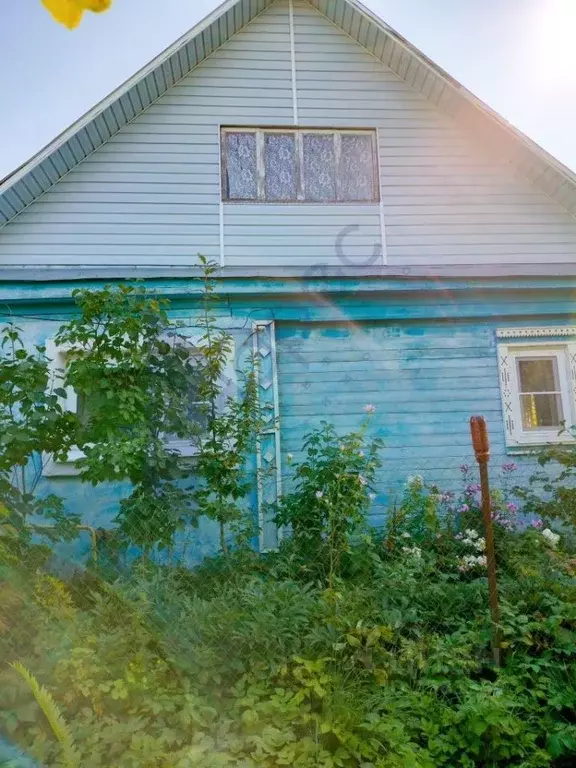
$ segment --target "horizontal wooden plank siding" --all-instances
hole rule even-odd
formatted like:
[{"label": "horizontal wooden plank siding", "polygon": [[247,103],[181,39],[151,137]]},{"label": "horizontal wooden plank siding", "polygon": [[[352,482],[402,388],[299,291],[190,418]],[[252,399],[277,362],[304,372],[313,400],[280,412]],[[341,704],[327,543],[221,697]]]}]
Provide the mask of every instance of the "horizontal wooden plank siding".
[{"label": "horizontal wooden plank siding", "polygon": [[[491,464],[495,479],[499,478],[498,468],[506,459],[500,400],[495,337],[496,324],[471,324],[461,319],[449,323],[436,323],[428,321],[401,323],[276,323],[282,451],[299,458],[304,435],[324,420],[331,421],[340,433],[356,429],[365,416],[364,406],[371,403],[377,407],[369,430],[384,440],[383,466],[378,475],[377,499],[373,510],[375,523],[381,521],[386,503],[400,492],[407,476],[418,473],[446,488],[458,490],[460,483],[460,464],[472,463],[469,433],[469,416],[482,413],[488,421],[491,440]],[[534,467],[533,461],[518,458],[527,476]]]},{"label": "horizontal wooden plank siding", "polygon": [[305,3],[296,3],[295,22],[299,117],[302,125],[326,124],[340,126],[377,127],[379,136],[380,178],[386,227],[387,262],[390,266],[405,265],[410,267],[428,265],[559,262],[576,259],[576,220],[559,206],[472,143],[456,123],[360,47],[331,22]]},{"label": "horizontal wooden plank siding", "polygon": [[[410,269],[429,267],[522,265],[567,264],[576,258],[576,219],[508,167],[479,148],[461,127],[433,104],[442,97],[440,80],[429,81],[430,102],[306,2],[294,0],[295,79],[299,124],[304,127],[352,127],[377,129],[382,210],[378,204],[224,204],[221,213],[219,125],[293,126],[294,112],[288,0],[277,1],[188,74],[181,78],[163,95],[0,230],[0,267],[38,266],[55,267],[186,267],[196,263],[198,252],[218,261],[223,246],[226,266],[253,268],[261,275],[268,268],[301,268],[304,275],[316,274],[325,268],[370,266],[382,262],[382,222],[385,226],[385,255],[389,266]],[[2,205],[18,204],[8,193]],[[380,44],[366,40],[376,53]],[[136,114],[128,101],[123,108]]]}]

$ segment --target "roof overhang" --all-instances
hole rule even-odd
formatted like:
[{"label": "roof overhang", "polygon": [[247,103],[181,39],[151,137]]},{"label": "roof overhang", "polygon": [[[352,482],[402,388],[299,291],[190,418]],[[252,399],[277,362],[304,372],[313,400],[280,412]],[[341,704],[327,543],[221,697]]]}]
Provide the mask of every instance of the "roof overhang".
[{"label": "roof overhang", "polygon": [[[0,182],[0,227],[16,216],[80,162],[106,142],[233,36],[271,5],[275,0],[228,0],[169,47],[56,138],[36,155]],[[357,0],[305,0],[413,88],[462,125],[493,153],[571,214],[576,216],[576,175],[570,170],[496,113],[375,15]]]}]

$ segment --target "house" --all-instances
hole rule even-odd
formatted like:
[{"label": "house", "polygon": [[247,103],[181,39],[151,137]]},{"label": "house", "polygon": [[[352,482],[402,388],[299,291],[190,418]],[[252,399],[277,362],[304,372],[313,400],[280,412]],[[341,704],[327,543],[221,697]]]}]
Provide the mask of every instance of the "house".
[{"label": "house", "polygon": [[[357,426],[366,402],[377,406],[373,428],[387,444],[372,520],[381,522],[387,498],[415,471],[447,488],[459,485],[459,465],[470,458],[469,416],[481,412],[489,423],[493,467],[513,457],[526,476],[534,466],[529,448],[558,438],[559,425],[576,417],[576,325],[572,324],[576,278],[576,176],[498,116],[356,0],[228,0],[0,185],[0,274],[3,314],[15,316],[31,341],[48,341],[71,310],[71,290],[139,277],[172,299],[176,317],[194,312],[197,252],[220,263],[219,291],[225,298],[221,322],[233,332],[239,350],[253,343],[262,360],[259,370],[260,395],[270,423],[257,459],[277,477],[258,494],[260,510],[280,492],[286,452],[297,454],[305,432],[326,418],[343,431]],[[46,483],[84,508],[87,522],[101,521],[115,511],[121,489],[113,487],[86,488],[75,479],[73,463],[51,466]],[[277,531],[269,520],[263,520],[262,546],[274,546]],[[199,533],[200,553],[213,546],[209,532]]]}]

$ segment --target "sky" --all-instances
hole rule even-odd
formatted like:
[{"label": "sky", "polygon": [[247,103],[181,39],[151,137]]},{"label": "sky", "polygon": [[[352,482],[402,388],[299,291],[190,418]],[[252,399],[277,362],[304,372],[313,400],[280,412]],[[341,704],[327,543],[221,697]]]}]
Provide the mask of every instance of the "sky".
[{"label": "sky", "polygon": [[[363,0],[367,6],[475,94],[570,168],[576,171],[576,0]],[[0,179],[22,163],[218,5],[218,0],[113,0],[113,8],[103,15],[86,14],[81,26],[72,32],[56,24],[42,7],[40,0],[0,0]]]}]

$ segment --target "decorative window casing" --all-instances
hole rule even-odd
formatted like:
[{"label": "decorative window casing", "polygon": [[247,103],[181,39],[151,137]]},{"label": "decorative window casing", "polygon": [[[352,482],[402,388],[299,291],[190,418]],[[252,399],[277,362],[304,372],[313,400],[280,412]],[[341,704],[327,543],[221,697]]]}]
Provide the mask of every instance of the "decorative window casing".
[{"label": "decorative window casing", "polygon": [[[63,388],[66,394],[60,401],[63,408],[76,414],[81,419],[89,414],[89,404],[70,386],[64,386],[64,374],[70,354],[71,345],[56,345],[53,340],[47,340],[46,345],[46,354],[50,360],[51,384],[53,388]],[[45,462],[43,474],[47,476],[73,476],[79,474],[75,463],[86,455],[79,448],[75,447],[69,451],[65,461],[57,462],[50,460]],[[237,382],[235,364],[235,350],[233,345],[231,351],[226,361],[222,373],[221,386],[218,407],[222,408],[228,398],[234,396],[237,390]],[[167,434],[166,439],[167,447],[178,452],[184,458],[196,455],[197,447],[193,442]],[[190,391],[189,412],[191,419],[201,422],[202,418],[199,401],[195,390]],[[201,338],[189,337],[186,344],[192,355],[202,355]]]},{"label": "decorative window casing", "polygon": [[284,203],[378,203],[380,198],[379,189],[376,130],[349,130],[274,128],[222,128],[221,135],[222,199],[227,202]]},{"label": "decorative window casing", "polygon": [[554,442],[565,442],[574,440],[569,430],[576,424],[576,328],[555,329],[557,338],[574,336],[574,340],[551,339],[550,329],[502,329],[496,333],[500,341],[497,349],[502,406],[506,443],[508,447],[536,446]]}]

